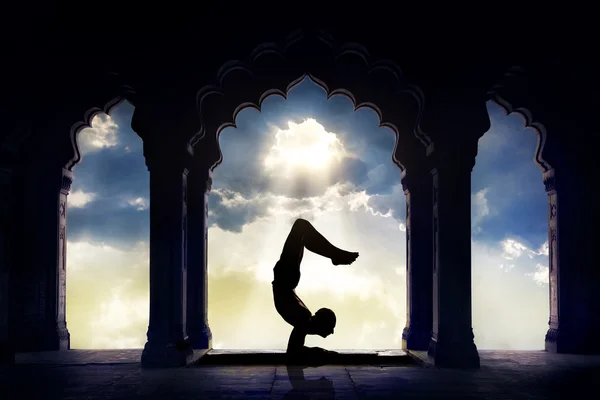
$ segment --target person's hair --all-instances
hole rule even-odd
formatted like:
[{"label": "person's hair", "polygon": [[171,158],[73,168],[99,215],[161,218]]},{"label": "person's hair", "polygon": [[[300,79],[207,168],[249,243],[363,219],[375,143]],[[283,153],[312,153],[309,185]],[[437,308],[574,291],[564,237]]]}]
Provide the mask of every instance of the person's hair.
[{"label": "person's hair", "polygon": [[331,324],[332,327],[335,327],[336,323],[336,316],[334,312],[330,309],[326,308],[321,308],[315,313],[315,317],[319,320],[325,323]]}]

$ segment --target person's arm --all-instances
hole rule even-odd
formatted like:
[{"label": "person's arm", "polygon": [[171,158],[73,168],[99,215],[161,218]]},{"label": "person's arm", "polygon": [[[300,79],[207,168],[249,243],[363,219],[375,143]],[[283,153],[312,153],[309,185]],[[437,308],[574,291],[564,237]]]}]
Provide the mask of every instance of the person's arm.
[{"label": "person's arm", "polygon": [[287,353],[292,354],[297,354],[302,352],[306,349],[305,345],[304,347],[306,335],[307,335],[306,330],[298,327],[295,327],[292,331],[288,342]]}]

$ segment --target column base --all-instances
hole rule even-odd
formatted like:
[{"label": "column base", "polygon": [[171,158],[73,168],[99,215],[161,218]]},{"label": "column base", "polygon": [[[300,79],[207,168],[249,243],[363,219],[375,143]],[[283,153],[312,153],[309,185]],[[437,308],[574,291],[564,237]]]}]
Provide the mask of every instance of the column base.
[{"label": "column base", "polygon": [[16,352],[30,352],[47,351],[70,350],[70,334],[66,328],[58,328],[54,325],[46,328],[40,327],[40,323],[31,322],[27,322],[11,333],[11,339]]},{"label": "column base", "polygon": [[212,333],[208,325],[205,324],[202,328],[197,331],[192,330],[188,329],[189,340],[193,349],[197,350],[201,350],[212,349]]},{"label": "column base", "polygon": [[408,326],[404,328],[402,335],[402,348],[404,351],[411,350],[415,350],[426,351],[429,349],[429,345],[431,338],[431,329],[429,328],[425,329],[417,326]]},{"label": "column base", "polygon": [[147,342],[143,350],[141,358],[141,363],[143,368],[168,368],[185,366],[195,361],[194,352],[189,344],[179,346],[175,344],[155,344],[151,342]]},{"label": "column base", "polygon": [[43,338],[42,342],[43,344],[43,350],[48,351],[66,350],[70,350],[70,333],[66,327],[61,327],[53,326],[48,330],[52,330],[47,334],[41,333]]},{"label": "column base", "polygon": [[436,367],[447,368],[480,368],[480,358],[475,344],[472,339],[463,342],[447,341],[439,341],[433,337],[429,344],[428,356]]},{"label": "column base", "polygon": [[581,354],[600,354],[600,339],[597,334],[600,330],[600,329],[588,329],[577,331],[570,331],[559,328],[549,328],[545,337],[545,350],[554,353]]}]

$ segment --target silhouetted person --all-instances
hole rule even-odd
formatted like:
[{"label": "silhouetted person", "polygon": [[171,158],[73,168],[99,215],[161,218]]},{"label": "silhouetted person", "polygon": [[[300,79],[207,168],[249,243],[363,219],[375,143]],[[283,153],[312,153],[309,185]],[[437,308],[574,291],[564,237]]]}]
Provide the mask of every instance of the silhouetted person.
[{"label": "silhouetted person", "polygon": [[320,308],[314,316],[295,292],[300,279],[300,266],[305,248],[310,251],[330,259],[334,265],[348,265],[354,262],[359,254],[342,250],[334,246],[324,237],[307,221],[303,219],[297,219],[294,223],[284,245],[280,258],[274,268],[274,279],[272,283],[275,307],[284,320],[293,326],[287,348],[288,361],[293,362],[319,364],[337,354],[318,347],[308,347],[304,346],[306,335],[313,334],[319,335],[324,338],[333,333],[336,323],[336,316],[332,310],[325,308]]}]

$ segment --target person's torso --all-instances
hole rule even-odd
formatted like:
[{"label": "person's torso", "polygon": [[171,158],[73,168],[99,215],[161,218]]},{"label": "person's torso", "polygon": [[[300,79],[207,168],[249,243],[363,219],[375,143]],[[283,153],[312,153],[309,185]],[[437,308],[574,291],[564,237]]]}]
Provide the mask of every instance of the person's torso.
[{"label": "person's torso", "polygon": [[273,269],[274,273],[274,279],[272,283],[275,286],[282,288],[290,289],[294,289],[298,286],[301,274],[300,273],[300,269],[298,265],[284,264],[278,261]]}]

